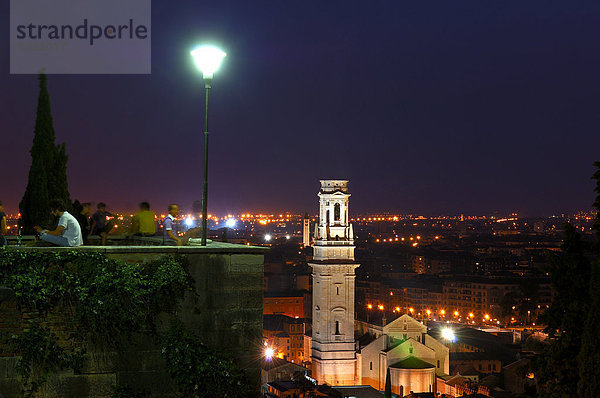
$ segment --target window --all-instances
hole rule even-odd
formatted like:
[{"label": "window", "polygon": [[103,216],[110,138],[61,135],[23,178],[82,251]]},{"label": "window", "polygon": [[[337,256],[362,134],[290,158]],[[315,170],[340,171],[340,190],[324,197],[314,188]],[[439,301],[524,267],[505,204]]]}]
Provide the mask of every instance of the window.
[{"label": "window", "polygon": [[337,202],[334,206],[334,221],[340,221],[340,204],[338,203]]},{"label": "window", "polygon": [[437,368],[440,368],[440,362],[441,361],[437,360]]},{"label": "window", "polygon": [[413,347],[411,347],[413,346],[409,347],[409,354],[413,354]]},{"label": "window", "polygon": [[339,322],[340,321],[336,321],[335,324],[335,333],[336,335],[340,335]]},{"label": "window", "polygon": [[336,287],[336,291],[337,295],[341,294],[339,292],[339,287]]},{"label": "window", "polygon": [[370,369],[372,372],[373,368],[373,362],[370,362]]}]

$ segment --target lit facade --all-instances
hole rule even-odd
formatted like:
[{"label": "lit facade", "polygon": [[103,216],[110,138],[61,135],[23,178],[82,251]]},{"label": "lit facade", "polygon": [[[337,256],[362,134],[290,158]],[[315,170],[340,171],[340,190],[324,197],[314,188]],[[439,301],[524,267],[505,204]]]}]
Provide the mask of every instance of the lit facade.
[{"label": "lit facade", "polygon": [[310,219],[307,213],[304,217],[303,220],[303,246],[306,247],[310,246],[311,242],[310,231]]},{"label": "lit facade", "polygon": [[319,194],[319,222],[315,227],[313,250],[313,259],[309,264],[313,270],[313,300],[312,363],[313,377],[320,383],[326,383],[330,385],[357,385],[356,355],[354,333],[355,270],[359,265],[354,262],[354,241],[353,230],[348,217],[348,204],[350,195],[348,191],[348,180],[321,180],[321,188]]}]

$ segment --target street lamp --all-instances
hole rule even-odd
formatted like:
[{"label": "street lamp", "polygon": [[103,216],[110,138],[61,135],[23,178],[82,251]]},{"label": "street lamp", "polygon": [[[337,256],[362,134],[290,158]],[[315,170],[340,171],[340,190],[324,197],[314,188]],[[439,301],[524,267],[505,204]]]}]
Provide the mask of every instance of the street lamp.
[{"label": "street lamp", "polygon": [[198,69],[202,72],[205,85],[205,120],[204,143],[204,175],[202,199],[202,226],[201,245],[206,247],[207,237],[207,201],[208,179],[208,114],[209,92],[214,72],[218,70],[222,60],[227,54],[214,46],[204,45],[194,49],[191,54]]}]

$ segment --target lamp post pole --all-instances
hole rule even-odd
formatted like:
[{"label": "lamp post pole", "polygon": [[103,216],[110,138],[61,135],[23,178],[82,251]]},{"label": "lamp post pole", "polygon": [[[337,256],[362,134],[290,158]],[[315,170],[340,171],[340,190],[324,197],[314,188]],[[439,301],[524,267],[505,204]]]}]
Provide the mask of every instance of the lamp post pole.
[{"label": "lamp post pole", "polygon": [[205,86],[205,118],[204,141],[204,162],[203,181],[202,204],[202,222],[201,245],[206,247],[207,241],[208,224],[207,203],[208,181],[208,153],[209,119],[208,115],[209,99],[209,93],[214,72],[218,69],[222,60],[226,55],[224,52],[213,46],[206,45],[198,47],[190,53],[194,59],[197,67],[203,74],[203,78]]},{"label": "lamp post pole", "polygon": [[211,87],[212,78],[204,77],[205,89],[205,120],[204,143],[204,167],[203,182],[202,205],[202,222],[201,245],[206,247],[207,241],[207,203],[208,181],[208,146],[209,132],[208,128],[209,124],[208,110],[209,104],[209,94]]}]

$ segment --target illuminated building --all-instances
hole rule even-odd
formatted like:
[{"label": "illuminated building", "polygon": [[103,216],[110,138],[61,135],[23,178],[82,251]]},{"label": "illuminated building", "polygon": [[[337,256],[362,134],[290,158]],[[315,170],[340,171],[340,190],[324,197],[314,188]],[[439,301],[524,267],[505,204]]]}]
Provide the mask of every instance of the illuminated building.
[{"label": "illuminated building", "polygon": [[437,377],[449,375],[449,349],[443,344],[427,333],[427,327],[408,315],[403,315],[390,323],[370,331],[376,338],[362,348],[358,358],[358,366],[360,374],[360,384],[369,385],[378,390],[384,390],[386,373],[389,367],[390,372],[392,392],[403,396],[412,391],[417,392],[436,392]]},{"label": "illuminated building", "polygon": [[310,219],[308,215],[308,213],[306,213],[303,219],[303,246],[306,247],[310,246],[311,241],[310,234]]},{"label": "illuminated building", "polygon": [[313,248],[314,252],[313,259],[309,264],[313,270],[313,315],[312,344],[312,365],[313,377],[320,383],[326,383],[330,385],[357,385],[356,368],[356,357],[354,333],[355,270],[359,265],[355,263],[354,252],[355,248],[353,230],[348,217],[348,204],[350,195],[348,191],[348,180],[321,180],[321,188],[318,194],[320,203],[319,222],[315,227],[315,232]]}]

